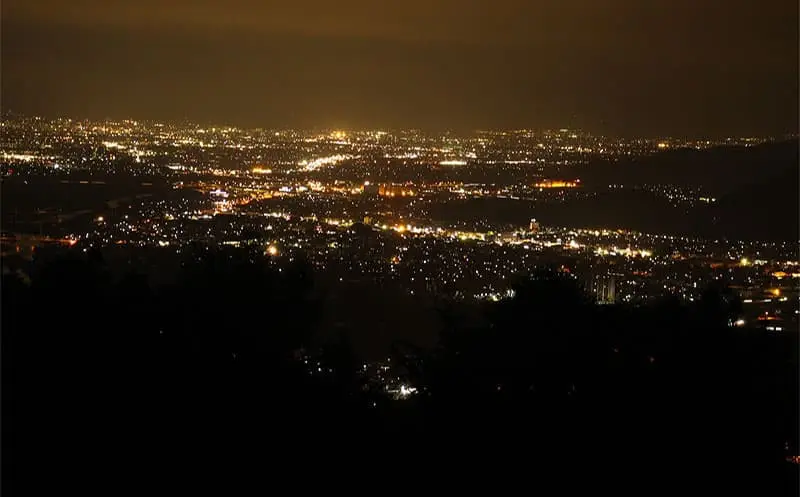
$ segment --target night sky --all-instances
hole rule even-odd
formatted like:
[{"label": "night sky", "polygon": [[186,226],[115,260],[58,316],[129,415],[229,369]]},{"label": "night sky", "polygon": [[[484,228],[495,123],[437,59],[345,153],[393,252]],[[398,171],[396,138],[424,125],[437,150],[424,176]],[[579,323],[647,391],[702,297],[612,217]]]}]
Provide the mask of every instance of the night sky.
[{"label": "night sky", "polygon": [[2,110],[54,117],[180,120],[263,127],[407,127],[449,129],[577,127],[593,132],[622,135],[682,135],[705,136],[796,133],[798,122],[798,6],[796,0],[311,0],[285,1],[227,0],[2,0]]}]

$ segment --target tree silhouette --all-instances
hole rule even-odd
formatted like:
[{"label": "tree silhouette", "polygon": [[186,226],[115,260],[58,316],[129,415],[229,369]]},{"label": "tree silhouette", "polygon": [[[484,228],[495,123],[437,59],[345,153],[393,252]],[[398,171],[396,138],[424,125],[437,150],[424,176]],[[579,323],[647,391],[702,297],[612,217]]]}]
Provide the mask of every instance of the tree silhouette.
[{"label": "tree silhouette", "polygon": [[439,345],[429,350],[398,340],[389,352],[396,367],[421,393],[404,402],[367,392],[346,322],[313,358],[315,370],[298,358],[300,350],[311,350],[323,298],[307,261],[268,258],[250,249],[218,250],[198,244],[183,251],[182,267],[173,284],[154,286],[150,275],[128,269],[114,272],[99,252],[59,259],[38,268],[30,286],[12,274],[2,276],[4,430],[6,487],[37,495],[45,491],[35,476],[45,470],[64,488],[79,488],[89,468],[119,482],[145,461],[176,475],[178,464],[196,476],[199,466],[218,471],[259,450],[301,466],[307,475],[315,464],[374,462],[377,453],[383,466],[441,458],[494,471],[522,464],[540,478],[555,475],[549,467],[585,474],[587,482],[667,482],[715,491],[735,489],[771,494],[796,491],[797,466],[786,463],[786,444],[797,451],[797,335],[768,335],[728,325],[739,304],[725,287],[710,288],[698,302],[687,306],[671,298],[645,307],[594,306],[571,276],[549,269],[518,279],[513,298],[494,303],[442,302],[438,308],[441,326]]}]

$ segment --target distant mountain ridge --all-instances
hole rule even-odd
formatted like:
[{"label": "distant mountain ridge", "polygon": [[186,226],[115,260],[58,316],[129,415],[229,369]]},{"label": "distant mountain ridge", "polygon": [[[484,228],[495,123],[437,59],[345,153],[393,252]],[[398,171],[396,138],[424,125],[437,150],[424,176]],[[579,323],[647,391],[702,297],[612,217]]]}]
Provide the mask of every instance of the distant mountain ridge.
[{"label": "distant mountain ridge", "polygon": [[725,147],[716,147],[704,150],[686,149],[670,150],[649,156],[621,160],[616,162],[604,161],[592,162],[580,169],[580,176],[584,182],[591,185],[614,184],[638,185],[645,184],[671,184],[685,186],[700,187],[717,196],[734,193],[748,186],[782,174],[798,165],[798,140],[779,141],[748,147],[739,146]]},{"label": "distant mountain ridge", "polygon": [[[675,221],[686,224],[682,231],[688,234],[717,238],[794,241],[800,239],[800,194],[800,156],[797,139],[747,147],[718,147],[706,150],[681,149],[668,151],[651,156],[615,162],[590,163],[583,168],[580,174],[588,188],[611,184],[639,185],[646,184],[668,184],[699,188],[718,199],[701,217],[680,220],[654,216],[649,230],[657,231],[658,225],[674,227]],[[646,217],[647,206],[630,205],[631,209],[643,208]]]},{"label": "distant mountain ridge", "polygon": [[794,167],[789,167],[754,184],[745,186],[727,195],[723,195],[713,207],[713,217],[707,229],[708,233],[715,236],[726,236],[730,233],[741,239],[780,240],[800,241],[800,169],[795,161]]}]

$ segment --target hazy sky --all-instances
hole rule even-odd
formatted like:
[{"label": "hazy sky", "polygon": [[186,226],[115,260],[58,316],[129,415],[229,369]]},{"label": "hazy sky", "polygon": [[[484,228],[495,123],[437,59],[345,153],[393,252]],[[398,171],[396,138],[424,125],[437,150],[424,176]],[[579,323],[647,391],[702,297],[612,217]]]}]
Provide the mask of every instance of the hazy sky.
[{"label": "hazy sky", "polygon": [[794,0],[284,0],[2,0],[2,108],[28,114],[97,118],[182,119],[253,126],[484,128],[581,127],[591,131],[631,135],[673,134],[686,135],[756,134],[796,132],[798,124],[798,2]]}]

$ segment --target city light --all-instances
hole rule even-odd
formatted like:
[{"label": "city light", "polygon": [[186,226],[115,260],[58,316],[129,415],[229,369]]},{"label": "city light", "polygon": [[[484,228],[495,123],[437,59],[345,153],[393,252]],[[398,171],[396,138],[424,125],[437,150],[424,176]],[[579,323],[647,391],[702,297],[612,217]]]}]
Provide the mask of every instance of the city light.
[{"label": "city light", "polygon": [[[2,397],[11,419],[7,494],[48,495],[44,487],[135,483],[152,489],[208,487],[209,475],[237,487],[303,488],[321,481],[356,483],[426,481],[414,475],[427,468],[453,490],[483,480],[532,493],[619,495],[620,491],[778,495],[794,489],[800,466],[796,386],[800,314],[797,88],[797,2],[607,1],[341,2],[10,0],[4,10],[6,79],[0,123],[0,254],[4,374]],[[467,469],[453,477],[445,466]]]},{"label": "city light", "polygon": [[311,172],[315,171],[321,168],[335,165],[349,159],[353,159],[353,156],[338,154],[333,156],[321,157],[310,160],[304,160],[299,162],[298,165],[302,167],[304,171]]},{"label": "city light", "polygon": [[414,387],[410,387],[405,385],[401,385],[399,391],[400,395],[403,397],[407,397],[417,392],[417,389]]},{"label": "city light", "polygon": [[580,180],[571,181],[559,180],[547,180],[536,183],[534,186],[538,188],[574,188],[579,186]]},{"label": "city light", "polygon": [[[317,267],[339,266],[371,278],[389,272],[407,292],[440,294],[486,301],[503,301],[517,275],[565,257],[573,258],[568,274],[582,282],[595,273],[615,273],[618,301],[638,305],[666,292],[691,303],[711,280],[738,285],[748,309],[783,302],[789,290],[776,288],[775,279],[800,278],[790,248],[773,249],[767,242],[734,242],[627,230],[621,226],[562,226],[548,219],[550,209],[597,198],[599,189],[612,196],[619,190],[636,190],[699,216],[716,197],[703,190],[674,185],[639,185],[619,180],[586,188],[580,179],[564,179],[567,169],[580,166],[593,157],[646,157],[664,143],[676,148],[702,148],[755,141],[693,142],[675,139],[618,141],[577,132],[481,132],[469,137],[431,137],[413,132],[335,131],[323,134],[299,131],[263,132],[235,128],[173,127],[103,123],[93,140],[108,167],[104,179],[56,176],[63,185],[104,185],[113,175],[111,167],[123,159],[162,179],[174,198],[163,198],[151,176],[136,180],[153,198],[134,196],[112,208],[126,211],[118,220],[94,214],[92,227],[54,237],[69,246],[85,240],[104,247],[170,247],[177,251],[195,239],[213,246],[245,248],[259,244],[267,257],[296,251],[311,258]],[[81,166],[84,157],[70,157],[57,147],[24,146],[0,151],[15,175],[23,175],[38,162],[44,162],[43,174],[59,175]],[[497,220],[495,201],[508,205],[509,211],[537,206],[515,225]],[[734,267],[759,266],[759,273],[724,273]],[[369,227],[364,236],[352,236],[355,219]],[[161,155],[170,157],[163,166],[137,160]],[[472,201],[479,201],[486,211],[458,212]],[[508,168],[513,177],[498,182],[498,168]],[[82,139],[83,129],[62,142],[66,144]],[[469,170],[442,170],[439,166],[469,166]],[[773,300],[752,298],[758,288]],[[206,192],[205,198],[189,199],[193,192]],[[59,218],[69,219],[69,213],[58,213]],[[229,164],[250,164],[243,169]],[[756,317],[741,317],[755,323]],[[514,145],[504,144],[513,137]]]}]

